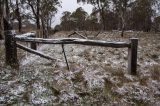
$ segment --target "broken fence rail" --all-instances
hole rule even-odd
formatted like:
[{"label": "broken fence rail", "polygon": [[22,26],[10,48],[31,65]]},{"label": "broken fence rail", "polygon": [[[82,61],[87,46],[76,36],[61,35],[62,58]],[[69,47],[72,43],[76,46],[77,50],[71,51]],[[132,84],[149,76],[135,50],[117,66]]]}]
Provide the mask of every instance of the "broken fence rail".
[{"label": "broken fence rail", "polygon": [[[137,55],[138,39],[136,38],[131,38],[129,42],[110,42],[99,40],[80,39],[78,38],[67,38],[55,39],[51,39],[35,38],[35,34],[33,33],[30,34],[16,35],[10,30],[5,32],[6,40],[5,38],[6,55],[6,63],[9,65],[16,63],[18,63],[17,55],[17,51],[16,47],[20,47],[25,50],[29,50],[27,47],[27,49],[21,45],[19,43],[18,46],[17,46],[16,41],[26,42],[30,42],[31,44],[31,48],[35,50],[32,52],[36,53],[36,43],[49,44],[78,44],[92,46],[113,47],[111,48],[128,48],[128,73],[132,75],[136,75],[137,73]],[[44,58],[46,56],[42,54]],[[8,51],[10,52],[7,52]]]}]

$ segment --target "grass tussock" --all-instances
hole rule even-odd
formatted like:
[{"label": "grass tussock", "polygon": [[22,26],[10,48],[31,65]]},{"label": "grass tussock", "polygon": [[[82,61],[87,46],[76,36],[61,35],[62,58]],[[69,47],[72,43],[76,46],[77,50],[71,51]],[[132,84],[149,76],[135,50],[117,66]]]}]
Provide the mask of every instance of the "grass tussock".
[{"label": "grass tussock", "polygon": [[148,78],[149,77],[143,77],[139,79],[139,81],[140,85],[145,86],[147,86]]},{"label": "grass tussock", "polygon": [[153,80],[160,80],[160,65],[153,65],[151,68],[151,76]]}]

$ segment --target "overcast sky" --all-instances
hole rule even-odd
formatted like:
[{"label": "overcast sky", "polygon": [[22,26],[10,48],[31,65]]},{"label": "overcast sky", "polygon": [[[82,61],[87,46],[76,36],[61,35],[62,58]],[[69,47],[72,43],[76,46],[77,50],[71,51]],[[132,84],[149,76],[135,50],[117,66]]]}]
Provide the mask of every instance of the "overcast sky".
[{"label": "overcast sky", "polygon": [[54,26],[60,23],[60,19],[62,15],[62,14],[64,11],[68,11],[72,12],[76,10],[78,7],[82,7],[86,12],[88,12],[89,15],[92,11],[93,6],[89,4],[82,4],[84,3],[77,4],[77,0],[61,0],[62,2],[61,6],[63,7],[58,9],[59,10],[54,19],[54,21],[53,26]]}]

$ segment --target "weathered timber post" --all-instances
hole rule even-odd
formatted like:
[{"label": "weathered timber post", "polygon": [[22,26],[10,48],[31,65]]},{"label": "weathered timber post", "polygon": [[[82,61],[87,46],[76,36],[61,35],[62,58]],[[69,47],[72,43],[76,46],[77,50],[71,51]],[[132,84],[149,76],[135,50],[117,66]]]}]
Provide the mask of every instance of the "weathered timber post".
[{"label": "weathered timber post", "polygon": [[138,38],[131,38],[130,41],[130,47],[128,49],[128,73],[132,75],[136,75],[137,73],[137,54],[138,42]]},{"label": "weathered timber post", "polygon": [[19,66],[17,56],[17,54],[16,41],[14,40],[15,36],[15,32],[12,30],[6,30],[4,34],[5,34],[5,50],[6,58],[5,56],[6,60],[5,61],[7,65],[9,65],[13,68],[18,68]]},{"label": "weathered timber post", "polygon": [[[31,42],[31,46],[30,44],[31,48],[32,49],[36,50],[37,48],[37,46],[35,42]],[[29,37],[36,38],[36,35],[34,34]]]}]

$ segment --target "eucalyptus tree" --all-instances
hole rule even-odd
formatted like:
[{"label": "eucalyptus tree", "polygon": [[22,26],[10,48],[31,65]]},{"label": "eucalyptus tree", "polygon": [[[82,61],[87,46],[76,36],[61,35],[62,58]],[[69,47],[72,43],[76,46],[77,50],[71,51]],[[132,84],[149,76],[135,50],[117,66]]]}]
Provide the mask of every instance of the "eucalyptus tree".
[{"label": "eucalyptus tree", "polygon": [[[34,19],[36,22],[37,30],[39,31],[42,27],[43,33],[44,35],[45,33],[45,31],[49,29],[51,26],[51,21],[53,17],[57,11],[57,7],[61,6],[60,5],[60,1],[58,0],[22,0],[22,1],[25,6],[30,11],[32,11],[31,15],[33,15]],[[46,37],[45,35],[44,37]]]},{"label": "eucalyptus tree", "polygon": [[59,7],[60,5],[58,0],[43,0],[43,2],[41,2],[40,11],[40,15],[43,31],[43,35],[47,35],[44,33],[48,33],[45,31],[48,31],[51,27],[51,23],[52,19],[57,12],[58,11],[57,7],[58,9],[58,5]]},{"label": "eucalyptus tree", "polygon": [[9,25],[4,23],[6,22],[10,22],[10,14],[9,1],[7,0],[0,0],[0,38],[3,39],[4,37],[4,32],[3,34],[4,30],[11,30],[8,28],[12,28],[6,25]]},{"label": "eucalyptus tree", "polygon": [[108,12],[110,0],[77,0],[78,3],[81,2],[92,4],[94,6],[94,10],[99,12],[100,14],[101,19],[101,23],[103,26],[103,30],[106,30],[107,24],[106,26],[105,14],[107,10]]},{"label": "eucalyptus tree", "polygon": [[122,29],[121,35],[123,38],[124,32],[126,25],[127,11],[131,9],[131,7],[135,1],[136,0],[112,0],[113,4],[113,7],[116,12],[118,15],[120,20],[119,23],[121,23],[121,27],[120,25],[121,31]]},{"label": "eucalyptus tree", "polygon": [[89,31],[99,30],[100,28],[100,24],[98,22],[98,17],[97,19],[96,14],[92,13],[93,14],[89,15],[83,10],[80,10],[83,8],[78,8],[77,10],[72,13],[68,11],[63,12],[62,14],[61,21],[61,25],[60,25],[62,30],[72,30],[76,28],[76,29],[83,30],[91,30]]},{"label": "eucalyptus tree", "polygon": [[132,8],[133,14],[133,21],[134,23],[133,28],[140,30],[147,31],[147,32],[151,30],[152,23],[152,19],[154,16],[155,10],[156,12],[158,9],[157,7],[156,11],[154,8],[155,4],[156,6],[157,0],[136,0],[135,3],[134,7]]},{"label": "eucalyptus tree", "polygon": [[18,31],[21,32],[22,30],[22,17],[24,13],[21,12],[22,4],[21,5],[21,0],[10,0],[9,4],[10,8],[10,17],[11,15],[10,19],[12,20],[12,24],[13,24],[13,20],[17,19],[16,20],[18,21]]},{"label": "eucalyptus tree", "polygon": [[94,12],[93,12],[86,18],[85,23],[85,29],[91,31],[100,30],[101,24],[100,26],[99,20],[96,13]]},{"label": "eucalyptus tree", "polygon": [[155,0],[155,2],[153,4],[155,8],[154,9],[155,12],[154,17],[154,21],[152,27],[155,31],[156,32],[160,32],[160,1],[159,0]]},{"label": "eucalyptus tree", "polygon": [[[22,0],[22,3],[28,7],[28,8],[26,9],[31,9],[32,13],[33,14],[36,21],[37,30],[40,30],[40,0]],[[29,7],[30,7],[31,8],[29,8]]]},{"label": "eucalyptus tree", "polygon": [[17,20],[18,20],[19,26],[18,27],[20,33],[22,29],[22,20],[20,10],[20,5],[19,7],[20,3],[20,0],[16,0],[16,11],[15,12]]},{"label": "eucalyptus tree", "polygon": [[[71,12],[67,11],[65,11],[62,13],[61,22],[62,30],[71,30],[73,27],[73,23],[74,23],[71,19]],[[71,23],[72,23],[72,24],[71,25]]]},{"label": "eucalyptus tree", "polygon": [[71,12],[68,11],[64,11],[62,14],[61,21],[64,22],[62,21],[66,22],[64,21],[69,21],[71,17]]},{"label": "eucalyptus tree", "polygon": [[80,7],[75,10],[77,11],[75,11],[71,14],[71,18],[76,22],[76,25],[79,30],[83,30],[84,28],[84,24],[86,19],[88,15],[89,14],[85,11],[84,11],[82,7]]}]

